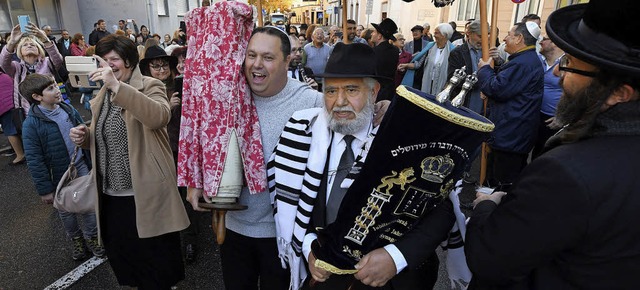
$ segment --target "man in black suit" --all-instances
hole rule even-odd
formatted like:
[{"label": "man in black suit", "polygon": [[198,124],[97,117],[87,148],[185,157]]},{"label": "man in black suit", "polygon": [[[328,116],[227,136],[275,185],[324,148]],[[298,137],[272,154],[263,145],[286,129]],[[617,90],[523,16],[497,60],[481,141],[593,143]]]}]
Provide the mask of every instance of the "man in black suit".
[{"label": "man in black suit", "polygon": [[449,22],[454,31],[450,39],[451,42],[453,42],[464,37],[463,34],[458,31],[457,30],[457,23],[454,21]]},{"label": "man in black suit", "polygon": [[389,40],[396,40],[393,34],[397,32],[397,26],[394,21],[389,18],[385,18],[380,24],[371,23],[374,28],[371,39],[375,45],[374,50],[376,57],[377,71],[378,75],[389,79],[380,79],[381,88],[377,97],[377,101],[386,100],[391,100],[395,93],[394,77],[399,63],[399,49],[395,46],[389,43]]},{"label": "man in black suit", "polygon": [[554,72],[559,75],[563,93],[558,104],[554,124],[562,127],[561,131],[549,139],[546,145],[547,151],[528,165],[507,193],[497,192],[489,195],[478,193],[473,213],[467,227],[465,249],[468,264],[473,274],[470,289],[638,289],[637,277],[640,266],[640,214],[640,189],[637,170],[640,157],[640,64],[638,57],[640,39],[634,36],[636,18],[640,11],[640,6],[633,0],[593,0],[586,4],[571,5],[555,11],[547,18],[546,31],[550,39],[565,52]]},{"label": "man in black suit", "polygon": [[312,76],[313,76],[313,72],[311,68],[304,66],[302,62],[303,58],[304,50],[299,39],[294,35],[289,35],[289,39],[291,43],[291,60],[289,64],[289,69],[288,76],[292,78],[308,84],[314,89],[319,88],[317,83]]},{"label": "man in black suit", "polygon": [[[324,77],[324,107],[320,109],[299,111],[293,114],[283,133],[275,150],[274,167],[288,172],[292,162],[306,162],[305,185],[319,182],[319,186],[312,186],[316,197],[301,197],[299,201],[306,204],[298,207],[298,215],[285,215],[286,209],[279,206],[276,221],[279,233],[288,231],[281,225],[288,224],[289,218],[295,218],[301,232],[294,229],[294,240],[301,239],[301,255],[307,260],[308,278],[302,289],[371,289],[376,286],[385,289],[431,289],[436,282],[439,262],[434,250],[447,236],[455,220],[452,203],[448,198],[423,217],[419,223],[398,240],[383,247],[376,248],[362,257],[356,266],[358,273],[351,275],[337,275],[315,265],[316,257],[311,246],[319,241],[314,229],[343,221],[336,219],[347,190],[347,175],[354,164],[361,161],[363,148],[368,147],[377,128],[373,124],[374,103],[380,86],[375,64],[370,61],[374,56],[374,52],[368,45],[357,43],[346,45],[338,42],[329,58],[325,72],[318,77]],[[283,175],[275,174],[276,187],[285,186],[295,191],[300,183],[296,183],[296,171]],[[296,262],[289,261],[293,282],[297,284],[296,276],[301,262],[292,257]],[[305,124],[311,124],[308,128],[298,128]],[[300,135],[310,133],[311,139]],[[309,150],[309,144],[318,149]],[[291,237],[278,237],[288,241]],[[301,159],[307,153],[312,155]],[[296,149],[291,152],[286,147]],[[388,206],[389,211],[396,207]],[[305,225],[305,218],[310,222]],[[303,142],[309,142],[306,147]]]},{"label": "man in black suit", "polygon": [[57,46],[60,53],[63,57],[72,55],[71,54],[70,48],[71,42],[71,41],[69,33],[67,30],[62,30],[61,35],[62,36],[59,41],[58,39]]}]

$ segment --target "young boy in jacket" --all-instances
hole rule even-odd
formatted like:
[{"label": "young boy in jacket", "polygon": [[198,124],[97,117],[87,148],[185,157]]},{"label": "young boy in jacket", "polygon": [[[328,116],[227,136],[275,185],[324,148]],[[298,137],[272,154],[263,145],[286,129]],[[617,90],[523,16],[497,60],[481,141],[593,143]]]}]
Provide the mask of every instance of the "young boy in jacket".
[{"label": "young boy in jacket", "polygon": [[[19,91],[32,105],[23,126],[23,140],[28,167],[38,193],[45,204],[52,204],[56,188],[62,176],[69,166],[75,147],[69,136],[70,129],[84,122],[76,109],[62,101],[62,95],[55,81],[52,77],[39,74],[30,74],[19,84]],[[73,250],[72,259],[77,260],[85,259],[85,243],[94,255],[100,257],[104,255],[104,249],[98,244],[95,212],[79,214],[57,210],[68,237],[73,241]],[[75,163],[79,176],[88,175],[91,168],[89,154],[80,150],[76,157]],[[78,224],[79,217],[83,220],[83,229],[81,230]]]}]

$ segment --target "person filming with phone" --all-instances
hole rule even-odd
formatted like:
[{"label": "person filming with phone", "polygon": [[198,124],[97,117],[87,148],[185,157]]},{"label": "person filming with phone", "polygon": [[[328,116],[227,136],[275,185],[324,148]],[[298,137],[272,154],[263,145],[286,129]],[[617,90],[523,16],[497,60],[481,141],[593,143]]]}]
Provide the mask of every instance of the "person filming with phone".
[{"label": "person filming with phone", "polygon": [[160,80],[142,75],[138,66],[139,58],[135,44],[125,36],[109,35],[97,42],[95,56],[100,67],[89,74],[90,81],[103,83],[99,93],[90,101],[93,114],[90,128],[82,125],[70,129],[71,140],[82,148],[91,148],[91,159],[95,169],[91,176],[96,180],[99,206],[95,210],[99,219],[98,227],[111,266],[120,284],[143,289],[169,289],[185,277],[180,244],[180,231],[188,227],[189,221],[177,189],[176,172],[166,127],[171,117],[170,105],[165,86]]},{"label": "person filming with phone", "polygon": [[[52,76],[63,66],[63,59],[56,46],[47,36],[46,33],[31,22],[27,22],[24,26],[17,25],[12,29],[10,37],[7,40],[7,44],[0,53],[0,66],[5,73],[13,78],[14,95],[13,97],[14,109],[1,117],[4,133],[8,138],[10,143],[16,154],[15,158],[9,165],[16,165],[25,163],[25,155],[20,135],[21,135],[22,122],[25,118],[26,114],[24,114],[30,106],[29,102],[19,94],[18,85],[24,80],[27,75],[34,73]],[[15,110],[21,111],[22,118],[18,118],[19,112],[11,112]],[[17,55],[19,60],[13,60],[13,55]],[[50,56],[46,56],[45,52]]]}]

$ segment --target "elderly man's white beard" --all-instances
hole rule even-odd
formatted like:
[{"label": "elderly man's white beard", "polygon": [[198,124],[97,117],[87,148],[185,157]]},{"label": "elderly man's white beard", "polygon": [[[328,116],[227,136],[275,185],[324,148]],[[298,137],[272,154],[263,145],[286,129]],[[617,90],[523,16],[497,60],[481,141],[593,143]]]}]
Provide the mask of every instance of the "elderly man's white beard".
[{"label": "elderly man's white beard", "polygon": [[[330,113],[326,108],[325,113],[329,122],[329,127],[332,131],[340,133],[344,135],[353,135],[357,132],[365,128],[371,124],[373,119],[374,104],[368,100],[367,103],[359,113],[356,113],[354,109],[350,106],[338,107],[334,108]],[[356,116],[355,119],[341,120],[343,119],[335,119],[332,112],[340,112],[342,111],[347,111],[355,113]]]}]

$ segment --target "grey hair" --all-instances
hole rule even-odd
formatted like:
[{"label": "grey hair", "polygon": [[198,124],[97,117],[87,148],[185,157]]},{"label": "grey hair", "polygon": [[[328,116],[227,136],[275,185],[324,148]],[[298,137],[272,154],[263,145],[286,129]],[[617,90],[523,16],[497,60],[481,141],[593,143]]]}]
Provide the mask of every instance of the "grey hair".
[{"label": "grey hair", "polygon": [[452,27],[449,23],[442,23],[435,27],[440,31],[441,35],[442,34],[448,39],[446,40],[450,40],[454,31]]},{"label": "grey hair", "polygon": [[[365,77],[364,79],[363,77],[363,81],[369,90],[373,90],[375,86],[378,81],[373,78],[369,77]],[[325,93],[326,86],[323,86],[323,93]],[[374,96],[374,100],[375,99],[376,96]]]},{"label": "grey hair", "polygon": [[474,34],[481,35],[481,25],[480,20],[474,20],[469,24],[467,28],[469,32]]},{"label": "grey hair", "polygon": [[431,27],[429,23],[424,23],[423,28],[427,28],[426,27],[430,28]]},{"label": "grey hair", "polygon": [[378,81],[373,78],[369,77],[367,77],[363,80],[366,86],[371,90],[373,90],[375,86],[375,85]]}]

